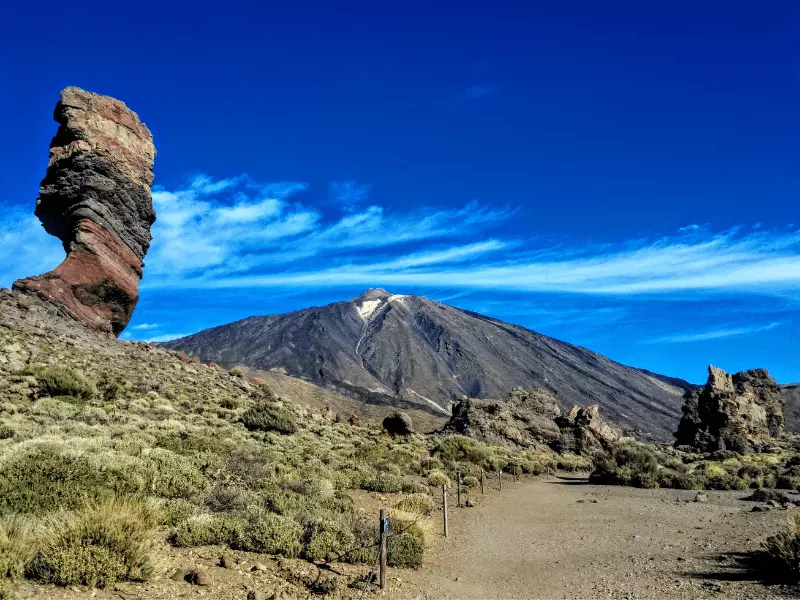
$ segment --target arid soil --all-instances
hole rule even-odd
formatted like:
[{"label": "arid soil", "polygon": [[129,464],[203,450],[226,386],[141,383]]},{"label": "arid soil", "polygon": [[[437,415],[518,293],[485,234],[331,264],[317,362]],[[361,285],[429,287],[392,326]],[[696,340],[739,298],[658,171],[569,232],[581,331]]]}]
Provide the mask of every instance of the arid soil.
[{"label": "arid soil", "polygon": [[[426,558],[426,565],[418,571],[390,569],[388,590],[371,590],[366,596],[401,600],[478,599],[645,598],[726,598],[743,599],[796,598],[798,590],[778,585],[766,585],[742,565],[748,554],[758,550],[764,537],[781,528],[794,509],[751,512],[756,503],[741,500],[748,492],[707,492],[708,501],[694,502],[697,491],[642,489],[588,485],[583,479],[565,476],[557,479],[505,482],[502,492],[489,485],[486,497],[476,497],[478,507],[458,508],[451,497],[449,538],[440,536]],[[23,598],[70,600],[94,598],[135,600],[202,597],[245,600],[248,590],[258,590],[257,600],[299,597],[282,580],[303,579],[325,570],[299,560],[274,560],[269,557],[210,547],[166,552],[163,575],[149,584],[120,584],[116,590],[62,589],[23,583]],[[199,586],[169,579],[168,574],[178,568],[202,568],[209,576],[210,586]],[[352,578],[369,570],[365,566],[331,565],[331,571]],[[362,503],[377,507],[385,499],[375,494],[363,494]],[[216,565],[221,552],[228,553],[234,566],[225,569]],[[342,598],[360,598],[362,592],[348,588]],[[441,511],[433,514],[437,527],[441,520]]]},{"label": "arid soil", "polygon": [[789,511],[750,512],[756,503],[741,500],[748,492],[708,492],[708,502],[693,502],[696,492],[664,489],[652,490],[588,485],[581,480],[560,479],[555,481],[528,481],[504,486],[502,493],[492,489],[490,498],[475,508],[451,509],[450,535],[431,554],[425,569],[413,573],[391,574],[398,589],[389,590],[388,597],[401,599],[578,598],[794,598],[796,591],[780,586],[765,586],[741,566],[742,554],[758,550],[762,539],[785,524]]}]

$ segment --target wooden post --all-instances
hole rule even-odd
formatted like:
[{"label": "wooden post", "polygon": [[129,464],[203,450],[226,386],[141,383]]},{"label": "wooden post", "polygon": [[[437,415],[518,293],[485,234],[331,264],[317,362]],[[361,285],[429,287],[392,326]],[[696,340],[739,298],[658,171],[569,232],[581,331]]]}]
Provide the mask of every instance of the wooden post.
[{"label": "wooden post", "polygon": [[481,495],[485,495],[485,473],[482,469],[481,474],[480,484],[481,488]]},{"label": "wooden post", "polygon": [[518,482],[518,467],[515,463],[514,468],[514,479],[515,483]]},{"label": "wooden post", "polygon": [[444,536],[447,537],[449,536],[448,508],[447,499],[447,486],[443,484],[442,489],[442,501],[443,507],[444,529]]},{"label": "wooden post", "polygon": [[461,480],[460,473],[458,472],[456,473],[457,479],[457,507],[461,508]]},{"label": "wooden post", "polygon": [[380,561],[379,584],[381,589],[384,589],[386,585],[387,561],[387,545],[388,519],[386,515],[387,512],[385,508],[380,508]]},{"label": "wooden post", "polygon": [[499,490],[502,490],[502,466],[498,471],[498,478]]}]

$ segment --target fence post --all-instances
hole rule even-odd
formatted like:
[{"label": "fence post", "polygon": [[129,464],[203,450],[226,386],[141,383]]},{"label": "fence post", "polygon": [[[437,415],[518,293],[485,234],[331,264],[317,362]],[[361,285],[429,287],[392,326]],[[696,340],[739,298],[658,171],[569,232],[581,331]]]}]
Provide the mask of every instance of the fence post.
[{"label": "fence post", "polygon": [[381,589],[384,589],[386,585],[387,561],[387,541],[388,525],[387,510],[384,508],[380,508],[380,558],[379,563],[380,567],[379,574],[379,584]]},{"label": "fence post", "polygon": [[480,484],[481,488],[481,495],[485,495],[485,486],[484,488],[485,482],[484,484],[485,477],[485,473],[482,469],[481,474]]},{"label": "fence post", "polygon": [[457,507],[461,508],[461,479],[460,472],[456,472],[457,480]]},{"label": "fence post", "polygon": [[514,479],[515,483],[518,482],[518,467],[515,463],[514,468]]},{"label": "fence post", "polygon": [[502,466],[498,471],[498,478],[499,490],[502,490]]},{"label": "fence post", "polygon": [[442,489],[442,501],[443,507],[444,529],[444,536],[447,537],[449,536],[448,510],[447,499],[447,486],[443,484]]}]

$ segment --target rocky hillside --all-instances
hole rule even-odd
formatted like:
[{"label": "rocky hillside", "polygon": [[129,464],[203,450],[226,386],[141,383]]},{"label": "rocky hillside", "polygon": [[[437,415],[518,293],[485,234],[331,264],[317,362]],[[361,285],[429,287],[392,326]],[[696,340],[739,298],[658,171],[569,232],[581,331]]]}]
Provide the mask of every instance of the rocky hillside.
[{"label": "rocky hillside", "polygon": [[779,387],[785,403],[785,421],[787,429],[794,432],[800,432],[800,383],[781,385]]},{"label": "rocky hillside", "polygon": [[381,289],[373,289],[352,300],[275,316],[253,317],[211,329],[167,343],[167,347],[188,352],[206,362],[214,362],[230,367],[239,364],[263,370],[276,370],[358,395],[367,402],[417,407],[449,416],[452,403],[460,397],[503,398],[514,387],[538,387],[551,393],[566,412],[575,404],[598,404],[605,416],[622,427],[669,442],[679,419],[683,393],[690,384],[628,367],[581,347],[577,347],[515,325],[416,296],[393,295]]}]

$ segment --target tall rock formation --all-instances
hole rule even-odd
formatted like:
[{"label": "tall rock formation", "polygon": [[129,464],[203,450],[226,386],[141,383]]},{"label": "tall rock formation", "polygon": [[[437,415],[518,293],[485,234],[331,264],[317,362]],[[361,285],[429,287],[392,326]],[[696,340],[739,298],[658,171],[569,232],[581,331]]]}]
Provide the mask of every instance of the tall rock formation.
[{"label": "tall rock formation", "polygon": [[143,274],[143,260],[151,241],[150,229],[155,220],[151,191],[155,150],[150,131],[122,101],[69,86],[62,91],[53,116],[60,126],[51,142],[49,163],[45,177],[41,183],[35,211],[46,231],[62,240],[67,255],[64,261],[49,273],[16,281],[13,289],[39,296],[90,327],[119,335],[129,322],[138,299],[138,286]]},{"label": "tall rock formation", "polygon": [[758,451],[784,432],[784,400],[777,384],[765,369],[756,369],[731,375],[716,367],[709,366],[709,377],[705,387],[686,393],[683,414],[676,435],[676,446],[707,452],[719,450],[731,450],[744,453]]}]

